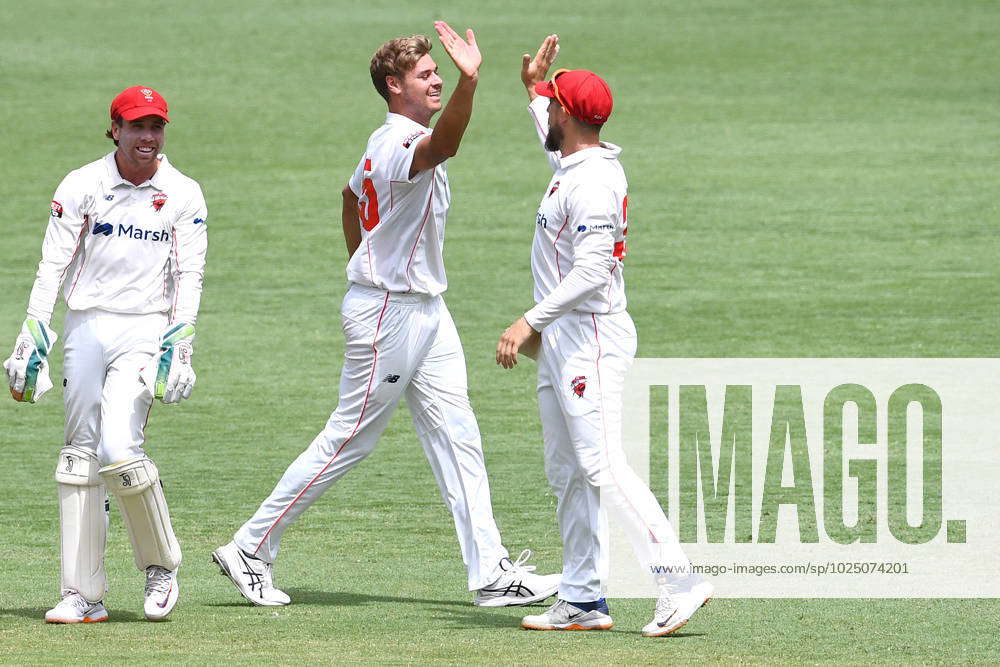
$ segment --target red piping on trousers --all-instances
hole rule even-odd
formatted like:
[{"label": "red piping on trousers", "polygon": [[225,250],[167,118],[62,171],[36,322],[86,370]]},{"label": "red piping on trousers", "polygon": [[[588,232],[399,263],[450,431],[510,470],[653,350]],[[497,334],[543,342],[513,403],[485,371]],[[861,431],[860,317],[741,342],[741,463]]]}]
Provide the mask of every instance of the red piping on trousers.
[{"label": "red piping on trousers", "polygon": [[295,497],[281,514],[268,529],[255,549],[252,555],[256,555],[259,550],[266,540],[273,529],[282,519],[289,510],[329,467],[358,431],[363,420],[371,390],[377,364],[378,350],[376,346],[381,325],[389,300],[389,293],[386,293],[384,303],[378,321],[372,343],[373,357],[371,371],[365,397],[360,415],[352,432],[341,445],[326,464]]}]

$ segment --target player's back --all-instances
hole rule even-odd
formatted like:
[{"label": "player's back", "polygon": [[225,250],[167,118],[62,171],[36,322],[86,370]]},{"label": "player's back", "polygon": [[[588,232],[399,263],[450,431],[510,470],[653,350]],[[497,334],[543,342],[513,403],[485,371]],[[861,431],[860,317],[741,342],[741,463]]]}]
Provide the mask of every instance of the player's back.
[{"label": "player's back", "polygon": [[348,185],[358,198],[362,240],[348,264],[348,278],[351,282],[396,292],[439,294],[447,288],[443,259],[444,228],[450,197],[445,163],[410,176],[409,172],[417,145],[429,139],[432,130],[402,115],[388,113],[384,124],[371,134],[365,151]]}]

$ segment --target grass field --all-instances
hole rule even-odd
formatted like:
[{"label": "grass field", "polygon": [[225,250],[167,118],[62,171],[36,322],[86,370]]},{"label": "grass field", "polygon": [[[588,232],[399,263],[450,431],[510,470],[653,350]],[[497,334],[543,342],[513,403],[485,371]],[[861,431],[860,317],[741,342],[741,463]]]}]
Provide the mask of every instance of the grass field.
[{"label": "grass field", "polygon": [[[148,432],[148,451],[161,468],[184,557],[181,602],[166,624],[148,624],[141,616],[141,587],[119,516],[113,514],[108,559],[111,622],[95,626],[46,627],[40,617],[58,596],[57,510],[52,472],[63,431],[58,391],[33,407],[0,401],[0,661],[12,663],[406,662],[489,663],[943,663],[1000,661],[1000,606],[994,600],[716,600],[672,640],[644,640],[636,632],[649,618],[651,601],[612,600],[616,629],[606,633],[526,633],[516,628],[522,611],[473,608],[452,528],[404,409],[395,418],[375,454],[333,489],[288,532],[275,576],[296,602],[277,611],[247,607],[209,561],[321,427],[335,403],[342,345],[337,308],[345,286],[339,193],[385,108],[367,78],[367,58],[385,38],[431,30],[435,18],[475,28],[485,57],[475,114],[460,155],[449,163],[453,197],[446,250],[451,286],[446,297],[465,343],[472,399],[483,431],[497,519],[512,551],[531,546],[542,570],[559,568],[560,544],[544,474],[530,364],[508,374],[493,365],[494,343],[505,326],[530,305],[529,249],[536,203],[548,176],[528,121],[518,59],[551,31],[561,35],[560,66],[589,68],[605,74],[616,94],[615,112],[603,135],[621,146],[630,184],[629,298],[643,356],[994,356],[1000,293],[995,269],[1000,195],[996,156],[1000,138],[999,51],[1000,5],[991,1],[691,0],[606,3],[588,0],[557,6],[515,0],[488,10],[471,3],[419,4],[178,0],[148,7],[125,2],[3,1],[4,46],[0,51],[0,286],[0,346],[15,338],[30,290],[51,194],[65,173],[106,153],[106,108],[117,91],[139,82],[155,86],[171,104],[166,152],[173,163],[201,183],[210,206],[210,252],[195,360],[199,381],[189,404],[154,409]],[[433,53],[449,86],[455,73],[439,46]],[[53,327],[62,333],[62,306]]]}]

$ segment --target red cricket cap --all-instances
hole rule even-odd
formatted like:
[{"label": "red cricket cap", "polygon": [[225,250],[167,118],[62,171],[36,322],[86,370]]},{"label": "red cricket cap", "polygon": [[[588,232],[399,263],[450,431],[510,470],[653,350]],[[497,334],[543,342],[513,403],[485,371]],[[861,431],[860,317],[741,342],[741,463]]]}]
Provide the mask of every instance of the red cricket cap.
[{"label": "red cricket cap", "polygon": [[593,125],[602,125],[608,120],[613,108],[613,99],[610,89],[605,81],[595,73],[587,70],[571,70],[561,69],[556,72],[550,81],[537,82],[534,89],[538,95],[556,99],[571,116],[582,122]]},{"label": "red cricket cap", "polygon": [[113,120],[120,117],[127,121],[151,115],[160,117],[169,123],[167,103],[161,95],[151,88],[146,86],[134,86],[124,90],[115,97],[110,108],[110,115]]}]

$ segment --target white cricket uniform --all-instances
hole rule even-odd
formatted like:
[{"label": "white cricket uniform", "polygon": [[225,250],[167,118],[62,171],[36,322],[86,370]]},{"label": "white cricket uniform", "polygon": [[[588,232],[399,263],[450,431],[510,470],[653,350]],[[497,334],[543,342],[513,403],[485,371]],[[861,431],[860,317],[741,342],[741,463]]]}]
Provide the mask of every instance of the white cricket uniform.
[{"label": "white cricket uniform", "polygon": [[143,431],[152,400],[143,392],[138,373],[159,350],[160,336],[170,322],[195,323],[199,306],[207,245],[207,208],[199,184],[174,168],[163,154],[154,177],[137,186],[120,177],[113,153],[69,173],[56,190],[43,244],[42,255],[28,305],[27,315],[49,323],[61,283],[68,309],[64,337],[64,396],[66,415],[65,442],[95,451],[102,466],[142,455]]},{"label": "white cricket uniform", "polygon": [[371,453],[401,398],[405,395],[416,430],[447,506],[452,512],[471,591],[491,584],[497,563],[506,556],[493,515],[479,429],[468,398],[465,358],[455,326],[441,295],[447,285],[442,255],[445,221],[451,198],[445,164],[408,176],[416,146],[430,136],[431,130],[404,116],[388,112],[386,122],[373,133],[349,185],[358,197],[363,240],[346,267],[350,285],[341,307],[342,325],[346,341],[338,405],[323,430],[287,470],[268,498],[233,537],[239,548],[270,563],[276,559],[283,531],[331,485]]},{"label": "white cricket uniform", "polygon": [[[607,532],[600,501],[607,502],[624,526],[643,566],[686,567],[688,562],[665,515],[648,487],[627,464],[621,442],[623,381],[636,352],[636,331],[626,309],[623,273],[627,227],[627,182],[618,158],[620,147],[606,143],[567,155],[547,153],[554,173],[538,207],[532,253],[535,306],[524,315],[530,325],[543,333],[538,363],[538,396],[543,432],[546,473],[558,502],[557,511],[564,551],[559,598],[581,603],[600,599],[607,574]],[[528,107],[543,146],[546,133],[548,98],[539,95]]]}]

